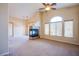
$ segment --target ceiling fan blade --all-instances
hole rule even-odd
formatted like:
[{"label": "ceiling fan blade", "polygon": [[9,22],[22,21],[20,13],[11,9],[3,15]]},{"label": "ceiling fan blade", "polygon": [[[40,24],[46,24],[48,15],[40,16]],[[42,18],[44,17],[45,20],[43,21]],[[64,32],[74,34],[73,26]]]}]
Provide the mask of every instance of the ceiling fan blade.
[{"label": "ceiling fan blade", "polygon": [[45,6],[47,5],[45,3],[41,3]]},{"label": "ceiling fan blade", "polygon": [[42,10],[46,8],[44,8],[39,8],[39,10]]},{"label": "ceiling fan blade", "polygon": [[56,5],[56,3],[52,3],[51,6]]},{"label": "ceiling fan blade", "polygon": [[56,10],[56,8],[51,8],[52,10]]},{"label": "ceiling fan blade", "polygon": [[50,3],[47,3],[47,5],[50,5]]}]

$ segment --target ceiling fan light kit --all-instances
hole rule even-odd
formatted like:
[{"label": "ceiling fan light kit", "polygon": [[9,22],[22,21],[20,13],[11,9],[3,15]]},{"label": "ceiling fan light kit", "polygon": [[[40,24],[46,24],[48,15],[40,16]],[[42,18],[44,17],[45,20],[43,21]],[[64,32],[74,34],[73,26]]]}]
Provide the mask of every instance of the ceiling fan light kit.
[{"label": "ceiling fan light kit", "polygon": [[52,7],[48,6],[46,7],[45,8],[46,12],[47,11],[51,10],[51,8]]},{"label": "ceiling fan light kit", "polygon": [[53,7],[56,6],[56,3],[42,3],[44,7],[45,8],[41,8],[38,10],[45,10],[46,11],[55,10],[57,9]]}]

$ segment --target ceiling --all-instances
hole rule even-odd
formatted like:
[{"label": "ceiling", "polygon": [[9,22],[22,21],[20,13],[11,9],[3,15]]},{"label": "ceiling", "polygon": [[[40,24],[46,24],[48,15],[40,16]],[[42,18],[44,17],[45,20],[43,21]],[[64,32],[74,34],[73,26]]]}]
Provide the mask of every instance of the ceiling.
[{"label": "ceiling", "polygon": [[[8,6],[9,12],[9,16],[13,17],[17,17],[23,19],[27,16],[30,17],[36,12],[37,12],[39,8],[44,7],[41,3],[9,3]],[[69,7],[75,5],[77,5],[77,3],[57,3],[56,8],[59,9],[57,8]]]}]

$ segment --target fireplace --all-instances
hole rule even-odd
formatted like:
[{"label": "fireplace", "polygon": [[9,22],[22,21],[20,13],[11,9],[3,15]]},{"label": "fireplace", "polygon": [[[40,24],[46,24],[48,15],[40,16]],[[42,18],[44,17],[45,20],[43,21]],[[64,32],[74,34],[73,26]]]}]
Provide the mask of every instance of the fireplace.
[{"label": "fireplace", "polygon": [[38,37],[39,35],[39,30],[37,29],[30,29],[29,32],[29,36],[32,37]]}]

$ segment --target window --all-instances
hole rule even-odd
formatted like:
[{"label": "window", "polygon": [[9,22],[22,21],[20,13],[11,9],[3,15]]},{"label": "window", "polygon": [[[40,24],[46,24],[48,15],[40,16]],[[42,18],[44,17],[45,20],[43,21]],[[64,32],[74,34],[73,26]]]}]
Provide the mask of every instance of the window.
[{"label": "window", "polygon": [[[50,36],[60,36],[69,37],[73,37],[73,21],[71,20],[67,20],[65,21],[61,18],[63,17],[55,16],[57,17],[53,17],[48,24],[45,24],[45,34],[48,35],[50,34]],[[63,31],[64,31],[64,32],[63,33]]]},{"label": "window", "polygon": [[52,18],[50,22],[50,35],[53,36],[53,35],[58,36],[62,36],[62,18],[58,16],[57,16],[53,18]]},{"label": "window", "polygon": [[45,24],[45,35],[49,35],[49,24]]},{"label": "window", "polygon": [[50,23],[50,34],[51,36],[56,35],[56,23]]},{"label": "window", "polygon": [[53,36],[53,35],[58,36],[62,36],[62,22],[54,22],[56,23],[52,22],[54,23],[50,23],[50,35]]},{"label": "window", "polygon": [[61,18],[63,17],[58,16],[54,17],[49,21],[52,22],[56,22],[64,20]]},{"label": "window", "polygon": [[57,22],[56,27],[56,35],[58,36],[62,36],[62,22]]},{"label": "window", "polygon": [[73,21],[65,21],[64,24],[64,37],[73,37]]}]

